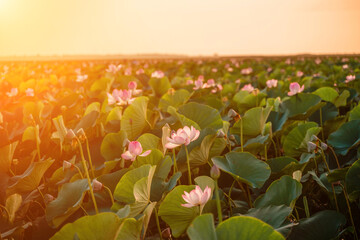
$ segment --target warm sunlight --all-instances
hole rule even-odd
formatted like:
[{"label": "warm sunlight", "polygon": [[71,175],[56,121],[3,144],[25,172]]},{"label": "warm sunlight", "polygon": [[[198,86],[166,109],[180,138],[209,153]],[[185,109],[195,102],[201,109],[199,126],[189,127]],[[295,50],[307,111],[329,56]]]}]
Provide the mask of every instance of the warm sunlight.
[{"label": "warm sunlight", "polygon": [[237,54],[283,54],[306,53],[351,53],[360,52],[360,33],[359,29],[360,15],[360,0],[354,0],[239,0],[187,0],[179,1],[157,0],[135,0],[131,1],[119,0],[96,1],[78,0],[51,1],[43,0],[0,0],[0,56],[12,55],[95,54],[121,54],[164,53],[213,55],[214,53],[230,55]]}]

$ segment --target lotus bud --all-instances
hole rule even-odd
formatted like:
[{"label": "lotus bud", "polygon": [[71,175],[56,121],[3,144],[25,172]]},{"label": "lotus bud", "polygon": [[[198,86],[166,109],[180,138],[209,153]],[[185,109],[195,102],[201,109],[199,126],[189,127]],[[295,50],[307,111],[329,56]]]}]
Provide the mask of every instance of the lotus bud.
[{"label": "lotus bud", "polygon": [[328,147],[326,143],[322,142],[321,141],[321,146],[322,150],[325,150],[323,151],[327,150]]},{"label": "lotus bud", "polygon": [[18,165],[19,161],[18,159],[13,159],[12,162],[13,165]]},{"label": "lotus bud", "polygon": [[3,116],[1,112],[0,113],[0,124],[4,123],[3,122]]},{"label": "lotus bud", "polygon": [[161,232],[162,238],[167,239],[171,239],[171,231],[169,227],[165,229]]},{"label": "lotus bud", "polygon": [[84,128],[80,128],[77,132],[77,134],[78,138],[82,141],[85,141],[86,137],[86,135],[83,129]]},{"label": "lotus bud", "polygon": [[67,109],[68,108],[64,105],[63,104],[60,108],[62,112],[65,112]]},{"label": "lotus bud", "polygon": [[220,176],[220,169],[216,166],[218,165],[214,164],[211,169],[210,172],[210,176],[215,180],[217,180]]},{"label": "lotus bud", "polygon": [[229,116],[227,117],[233,118],[239,115],[235,110],[231,109],[229,110],[227,115]]},{"label": "lotus bud", "polygon": [[298,180],[296,181],[300,182],[302,176],[302,172],[299,170],[295,171],[293,173],[293,179]]},{"label": "lotus bud", "polygon": [[76,136],[72,129],[69,129],[67,132],[66,137],[65,135],[66,138],[71,140],[72,139],[76,137]]},{"label": "lotus bud", "polygon": [[63,171],[64,171],[71,168],[72,167],[72,163],[70,163],[70,162],[65,160],[64,162],[63,160]]},{"label": "lotus bud", "polygon": [[45,204],[47,204],[53,201],[54,199],[55,201],[55,197],[50,194],[45,194],[44,196],[44,200]]},{"label": "lotus bud", "polygon": [[103,184],[99,181],[95,179],[92,181],[92,185],[94,192],[96,192],[101,191],[103,187]]},{"label": "lotus bud", "polygon": [[230,140],[234,141],[235,140],[235,136],[234,135],[230,135],[229,137],[229,141]]},{"label": "lotus bud", "polygon": [[308,150],[308,152],[312,152],[316,150],[317,149],[317,145],[316,144],[312,142],[308,142],[307,144]]},{"label": "lotus bud", "polygon": [[226,136],[226,135],[222,129],[221,129],[217,131],[217,137],[222,138]]},{"label": "lotus bud", "polygon": [[310,139],[311,141],[318,140],[320,139],[315,135],[312,135]]}]

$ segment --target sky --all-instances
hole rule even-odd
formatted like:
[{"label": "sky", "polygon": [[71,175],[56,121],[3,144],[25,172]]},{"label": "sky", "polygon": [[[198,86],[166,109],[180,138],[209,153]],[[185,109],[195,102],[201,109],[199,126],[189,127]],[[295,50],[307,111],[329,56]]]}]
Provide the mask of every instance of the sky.
[{"label": "sky", "polygon": [[315,54],[360,53],[360,0],[177,0],[15,0],[0,0],[0,56],[63,55],[94,54],[147,54],[151,53],[199,55],[263,55],[311,53]]}]

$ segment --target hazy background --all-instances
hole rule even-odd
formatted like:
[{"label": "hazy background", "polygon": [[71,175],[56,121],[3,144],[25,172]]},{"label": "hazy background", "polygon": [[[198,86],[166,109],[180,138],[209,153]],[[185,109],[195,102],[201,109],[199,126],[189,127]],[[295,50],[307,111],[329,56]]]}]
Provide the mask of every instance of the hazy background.
[{"label": "hazy background", "polygon": [[360,53],[360,0],[177,0],[49,0],[0,0],[0,56],[20,55],[105,54],[127,54],[152,53],[202,55],[211,55],[215,53],[222,55],[321,53]]}]

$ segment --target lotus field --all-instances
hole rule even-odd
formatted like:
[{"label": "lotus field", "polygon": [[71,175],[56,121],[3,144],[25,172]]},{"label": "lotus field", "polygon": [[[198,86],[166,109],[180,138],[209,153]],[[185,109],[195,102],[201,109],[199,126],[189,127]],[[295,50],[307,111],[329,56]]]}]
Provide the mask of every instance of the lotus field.
[{"label": "lotus field", "polygon": [[314,239],[360,239],[360,57],[327,56],[314,57],[283,58],[217,58],[162,60],[116,60],[28,62],[0,62],[0,239],[105,239],[182,239],[203,240]]}]

